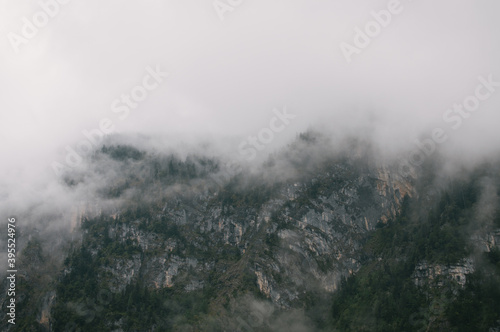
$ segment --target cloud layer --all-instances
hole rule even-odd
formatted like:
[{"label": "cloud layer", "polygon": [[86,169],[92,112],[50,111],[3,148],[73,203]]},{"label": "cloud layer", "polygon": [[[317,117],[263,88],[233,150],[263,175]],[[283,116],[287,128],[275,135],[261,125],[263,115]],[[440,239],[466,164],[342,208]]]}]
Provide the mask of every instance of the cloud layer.
[{"label": "cloud layer", "polygon": [[[82,132],[99,128],[102,119],[108,119],[117,132],[164,136],[165,140],[194,141],[218,140],[236,153],[238,145],[261,132],[275,115],[273,110],[285,108],[297,117],[285,129],[274,137],[271,145],[280,146],[311,126],[321,126],[338,135],[352,134],[366,137],[391,152],[415,148],[414,139],[428,139],[436,126],[445,129],[450,137],[447,144],[453,152],[479,158],[499,148],[500,88],[466,119],[460,129],[454,131],[443,119],[444,112],[474,93],[480,75],[500,82],[500,29],[497,17],[500,7],[498,1],[399,1],[401,11],[348,63],[339,46],[344,42],[354,45],[358,28],[363,31],[374,16],[391,6],[391,1],[316,1],[314,5],[303,0],[238,2],[220,1],[227,5],[215,9],[213,1],[180,2],[176,1],[55,1],[43,0],[38,3],[24,4],[2,0],[0,4],[0,152],[5,158],[0,167],[3,198],[28,194],[21,189],[55,178],[50,165],[54,161],[64,163],[67,152],[66,148],[86,139]],[[149,68],[158,68],[170,74],[154,89],[148,90],[147,96],[123,119],[113,109],[113,102],[142,85]],[[44,7],[49,14],[45,25],[43,19]]]}]

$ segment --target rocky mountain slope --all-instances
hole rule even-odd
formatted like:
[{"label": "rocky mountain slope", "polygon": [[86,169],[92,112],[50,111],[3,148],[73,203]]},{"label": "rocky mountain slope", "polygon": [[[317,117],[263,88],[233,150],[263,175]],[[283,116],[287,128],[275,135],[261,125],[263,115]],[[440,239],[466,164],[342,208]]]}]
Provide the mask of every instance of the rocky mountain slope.
[{"label": "rocky mountain slope", "polygon": [[[94,154],[85,172],[68,174],[65,179],[68,187],[75,188],[95,183],[92,193],[74,207],[72,239],[64,246],[66,260],[57,268],[47,272],[40,288],[32,287],[35,279],[44,277],[42,271],[48,261],[42,238],[33,236],[24,252],[27,266],[23,281],[20,321],[12,330],[81,331],[93,330],[112,331],[249,331],[390,330],[453,327],[442,314],[422,313],[421,304],[429,305],[446,289],[450,303],[455,303],[469,279],[477,270],[483,252],[496,253],[498,225],[488,219],[498,220],[496,200],[481,209],[492,209],[480,232],[473,232],[476,240],[470,241],[471,220],[479,218],[474,212],[481,202],[481,181],[488,177],[496,186],[499,173],[488,169],[468,182],[468,197],[461,191],[462,206],[457,206],[457,190],[446,186],[436,189],[433,166],[410,174],[400,174],[398,164],[380,161],[366,145],[353,141],[337,152],[328,151],[325,137],[309,133],[301,136],[283,152],[273,156],[258,171],[242,168],[230,175],[220,161],[214,158],[191,155],[181,158],[175,155],[160,155],[123,145],[106,146]],[[406,309],[396,318],[385,317],[381,307],[392,308],[396,302]],[[404,296],[405,292],[414,292],[415,301],[408,303],[391,297]],[[393,289],[385,289],[378,282],[391,275]],[[498,195],[498,186],[490,190],[489,195]],[[35,256],[26,253],[36,247]],[[363,294],[366,288],[373,288],[370,294]]]}]

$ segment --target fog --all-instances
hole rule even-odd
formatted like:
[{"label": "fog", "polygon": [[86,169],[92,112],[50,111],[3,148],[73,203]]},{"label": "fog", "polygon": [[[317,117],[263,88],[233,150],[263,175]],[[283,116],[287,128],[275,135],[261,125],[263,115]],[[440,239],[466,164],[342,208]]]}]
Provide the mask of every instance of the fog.
[{"label": "fog", "polygon": [[[498,20],[500,5],[497,1],[372,1],[322,0],[312,3],[301,0],[261,1],[106,1],[48,1],[24,3],[1,0],[0,5],[0,146],[0,211],[3,218],[28,208],[35,214],[34,204],[45,210],[71,207],[81,194],[61,187],[53,165],[68,166],[68,147],[76,151],[102,139],[96,132],[134,137],[154,137],[149,141],[157,149],[184,151],[193,146],[239,160],[262,159],[309,128],[319,128],[341,141],[346,136],[361,137],[391,156],[419,148],[415,141],[423,142],[433,137],[433,129],[442,128],[435,146],[443,147],[450,156],[459,156],[469,161],[480,160],[498,150],[500,111],[500,24]],[[477,93],[480,84],[480,98],[471,112],[447,111]],[[375,15],[384,22],[378,24],[380,32],[366,36],[366,28],[375,21]],[[260,138],[260,148],[251,148],[250,136]],[[126,97],[135,92],[138,97],[132,101]],[[357,51],[346,53],[346,44]],[[360,38],[358,28],[365,32]]]}]

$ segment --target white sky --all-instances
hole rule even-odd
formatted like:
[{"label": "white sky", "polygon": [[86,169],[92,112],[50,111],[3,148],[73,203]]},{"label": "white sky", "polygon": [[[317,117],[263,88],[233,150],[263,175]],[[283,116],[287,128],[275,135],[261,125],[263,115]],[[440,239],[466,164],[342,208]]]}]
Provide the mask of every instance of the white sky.
[{"label": "white sky", "polygon": [[[403,9],[379,35],[348,64],[339,48],[341,42],[353,43],[355,26],[362,28],[372,19],[369,12],[386,9],[389,1],[315,0],[265,0],[244,1],[220,21],[211,0],[184,1],[74,0],[61,7],[58,14],[16,53],[7,38],[10,32],[21,34],[24,16],[30,20],[41,9],[38,2],[0,0],[0,152],[3,157],[0,167],[2,189],[50,175],[50,162],[64,159],[64,146],[85,139],[81,131],[95,129],[102,118],[111,118],[118,131],[151,134],[159,133],[186,138],[210,136],[216,138],[232,137],[235,144],[266,127],[273,116],[272,109],[285,107],[297,117],[285,131],[277,136],[275,144],[281,144],[312,125],[323,124],[331,130],[356,132],[370,129],[374,140],[392,149],[410,146],[415,138],[435,127],[449,127],[441,118],[446,109],[473,93],[478,83],[477,76],[491,74],[500,82],[500,3],[496,0],[400,1]],[[471,154],[489,153],[488,147],[499,148],[500,89],[453,134],[453,142]],[[158,65],[171,75],[122,121],[110,110],[111,102],[142,82],[147,67]]]}]

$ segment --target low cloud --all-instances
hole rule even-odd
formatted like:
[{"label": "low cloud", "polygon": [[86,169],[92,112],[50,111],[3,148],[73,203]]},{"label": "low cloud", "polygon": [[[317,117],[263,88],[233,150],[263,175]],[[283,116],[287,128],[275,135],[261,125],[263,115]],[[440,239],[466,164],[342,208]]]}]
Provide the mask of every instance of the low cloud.
[{"label": "low cloud", "polygon": [[[83,175],[85,186],[68,187],[54,171],[54,162],[67,166],[68,148],[75,150],[87,144],[89,132],[113,128],[113,135],[140,147],[167,154],[174,151],[181,156],[200,153],[250,168],[293,141],[298,134],[313,128],[330,135],[325,150],[337,151],[351,136],[369,143],[381,158],[407,158],[412,151],[422,151],[421,144],[432,138],[435,128],[447,128],[448,141],[436,145],[451,170],[458,163],[473,165],[499,152],[500,93],[494,92],[475,107],[469,97],[475,96],[479,77],[500,82],[499,3],[493,0],[477,2],[447,0],[432,4],[427,1],[400,1],[404,9],[348,63],[338,44],[356,39],[356,27],[363,27],[373,19],[373,13],[388,9],[388,1],[318,1],[312,6],[306,0],[231,2],[233,10],[225,11],[222,20],[212,1],[193,3],[113,1],[60,1],[56,14],[55,1],[43,0],[32,4],[0,1],[0,152],[3,158],[0,164],[0,217],[23,214],[29,224],[52,225],[47,229],[70,226],[72,211],[79,201],[107,183],[110,173],[102,173],[102,178]],[[271,121],[284,106],[294,117],[279,134],[272,130]],[[152,89],[153,80],[145,80],[158,68],[168,74]],[[467,117],[454,110],[454,104],[475,108]],[[237,149],[245,142],[246,157],[256,156],[249,164]],[[84,174],[87,164],[83,162],[70,170]],[[251,143],[253,136],[266,147],[260,150]],[[13,44],[14,33],[29,42]],[[56,219],[43,220],[47,213],[55,211]],[[310,151],[309,159],[321,156],[321,151]],[[44,23],[44,11],[50,19]]]}]

